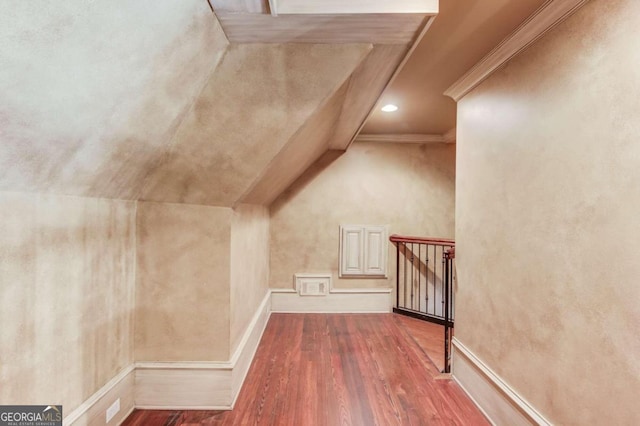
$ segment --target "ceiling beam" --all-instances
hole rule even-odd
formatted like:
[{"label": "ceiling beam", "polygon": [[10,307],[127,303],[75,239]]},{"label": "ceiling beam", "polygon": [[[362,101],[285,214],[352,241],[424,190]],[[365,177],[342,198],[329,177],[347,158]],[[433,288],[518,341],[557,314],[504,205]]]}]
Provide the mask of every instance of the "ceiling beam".
[{"label": "ceiling beam", "polygon": [[421,14],[396,14],[390,15],[376,14],[328,15],[282,15],[274,16],[266,14],[246,13],[239,13],[215,10],[217,17],[229,41],[233,43],[365,43],[380,44],[397,44],[408,45],[413,42],[427,15]]},{"label": "ceiling beam", "polygon": [[396,0],[392,1],[386,0],[324,0],[320,1],[298,0],[270,0],[272,7],[272,13],[279,15],[294,14],[391,14],[403,13],[435,15],[439,12],[439,0]]},{"label": "ceiling beam", "polygon": [[384,92],[395,80],[404,67],[415,50],[435,20],[434,16],[427,18],[422,28],[410,47],[407,51],[402,60],[396,68],[393,74],[384,87],[379,96],[377,102],[373,104],[366,117],[361,123],[357,131],[354,133],[349,145],[354,142],[375,110],[380,100],[380,98]]}]

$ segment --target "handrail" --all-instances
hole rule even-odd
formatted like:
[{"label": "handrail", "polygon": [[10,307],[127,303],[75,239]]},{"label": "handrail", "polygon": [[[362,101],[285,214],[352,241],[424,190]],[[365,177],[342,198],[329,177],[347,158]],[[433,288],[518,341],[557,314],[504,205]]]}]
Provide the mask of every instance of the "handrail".
[{"label": "handrail", "polygon": [[452,260],[450,259],[455,259],[455,246],[445,252],[445,255],[446,259]]},{"label": "handrail", "polygon": [[394,234],[389,237],[390,242],[413,243],[433,244],[444,245],[455,246],[455,240],[450,239],[436,238],[430,238],[410,236],[403,236],[396,234]]}]

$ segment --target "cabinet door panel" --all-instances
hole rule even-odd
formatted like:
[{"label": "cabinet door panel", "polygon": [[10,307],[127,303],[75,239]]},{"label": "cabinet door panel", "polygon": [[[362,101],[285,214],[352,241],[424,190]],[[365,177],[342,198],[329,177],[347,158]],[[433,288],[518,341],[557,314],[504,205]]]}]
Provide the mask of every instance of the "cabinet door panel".
[{"label": "cabinet door panel", "polygon": [[382,226],[371,226],[365,228],[365,267],[364,271],[365,275],[386,276],[387,254],[386,229]]},{"label": "cabinet door panel", "polygon": [[364,233],[362,227],[350,227],[342,227],[341,252],[341,262],[340,275],[362,275],[364,272],[364,255],[363,251],[364,245]]}]

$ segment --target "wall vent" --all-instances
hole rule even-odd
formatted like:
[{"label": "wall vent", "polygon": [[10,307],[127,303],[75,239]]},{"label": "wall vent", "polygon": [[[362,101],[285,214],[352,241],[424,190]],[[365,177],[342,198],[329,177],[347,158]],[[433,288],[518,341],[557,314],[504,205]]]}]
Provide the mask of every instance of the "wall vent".
[{"label": "wall vent", "polygon": [[331,284],[331,275],[327,274],[295,274],[295,288],[300,296],[326,296],[329,292]]}]

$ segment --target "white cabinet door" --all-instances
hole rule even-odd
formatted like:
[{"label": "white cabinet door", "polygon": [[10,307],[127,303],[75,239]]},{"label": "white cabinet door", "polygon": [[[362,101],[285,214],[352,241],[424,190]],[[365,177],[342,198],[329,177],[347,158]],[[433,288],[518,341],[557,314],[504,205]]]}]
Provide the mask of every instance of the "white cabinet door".
[{"label": "white cabinet door", "polygon": [[343,225],[340,229],[341,236],[340,241],[340,263],[339,267],[340,277],[386,277],[387,271],[387,231],[386,226]]},{"label": "white cabinet door", "polygon": [[364,245],[364,235],[363,228],[359,226],[344,226],[341,230],[342,237],[341,240],[341,256],[340,275],[360,275],[364,274],[364,255],[363,251]]},{"label": "white cabinet door", "polygon": [[370,226],[364,228],[365,238],[365,248],[364,252],[365,256],[365,260],[364,271],[365,275],[386,276],[387,254],[386,227],[382,226]]}]

